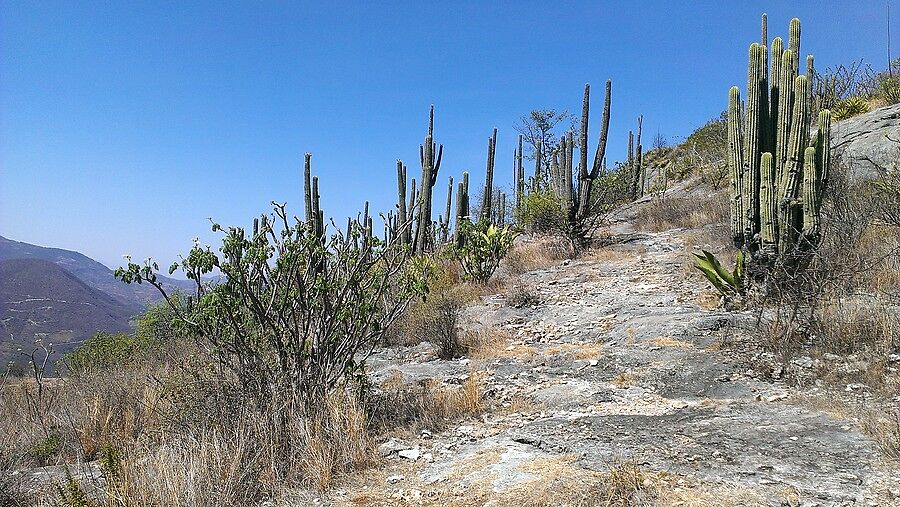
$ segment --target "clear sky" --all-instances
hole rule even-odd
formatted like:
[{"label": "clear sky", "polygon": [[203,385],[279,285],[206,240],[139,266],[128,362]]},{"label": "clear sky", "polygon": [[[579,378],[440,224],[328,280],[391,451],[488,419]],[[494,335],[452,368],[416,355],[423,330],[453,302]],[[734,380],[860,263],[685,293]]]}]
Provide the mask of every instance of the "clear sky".
[{"label": "clear sky", "polygon": [[[115,268],[123,255],[152,256],[165,266],[198,236],[210,242],[208,216],[225,225],[246,224],[273,200],[286,201],[295,212],[302,207],[301,169],[304,151],[313,152],[313,171],[320,176],[323,208],[340,222],[369,199],[376,209],[387,210],[396,198],[395,160],[407,161],[411,175],[418,174],[418,146],[424,136],[429,104],[436,106],[436,140],[446,147],[435,201],[441,209],[447,177],[469,169],[475,182],[483,179],[486,140],[492,127],[499,128],[497,170],[500,185],[509,185],[516,118],[535,108],[579,109],[584,82],[594,85],[591,142],[596,140],[603,82],[614,80],[609,160],[625,158],[627,131],[642,112],[649,138],[658,131],[670,139],[685,135],[724,109],[729,85],[746,83],[746,47],[759,38],[760,13],[769,13],[769,36],[785,35],[790,17],[802,19],[802,53],[814,52],[818,68],[862,58],[882,69],[886,64],[886,1],[737,2],[724,0],[683,2],[347,2],[53,2],[0,0],[0,235],[21,241],[78,250]],[[900,41],[899,4],[892,2],[894,41]]]}]

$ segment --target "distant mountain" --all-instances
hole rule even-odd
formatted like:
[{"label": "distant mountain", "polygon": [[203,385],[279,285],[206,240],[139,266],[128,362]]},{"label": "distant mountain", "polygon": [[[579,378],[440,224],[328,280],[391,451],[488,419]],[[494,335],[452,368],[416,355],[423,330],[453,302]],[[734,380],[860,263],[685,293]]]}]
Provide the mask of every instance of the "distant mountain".
[{"label": "distant mountain", "polygon": [[37,337],[54,344],[55,351],[63,353],[99,331],[119,332],[131,330],[130,319],[141,312],[142,306],[137,303],[127,303],[90,286],[54,262],[42,259],[0,259],[0,358],[4,363],[12,359],[18,359],[17,348],[27,351]]},{"label": "distant mountain", "polygon": [[[54,248],[43,247],[8,239],[0,236],[0,260],[24,259],[43,260],[54,263],[69,272],[90,287],[120,300],[127,305],[136,304],[144,308],[148,303],[161,299],[160,293],[153,287],[146,284],[137,284],[127,285],[113,277],[113,271],[104,265],[78,252]],[[188,290],[193,289],[193,282],[160,276],[167,289],[173,291],[177,289]],[[1,278],[0,283],[4,283]]]}]

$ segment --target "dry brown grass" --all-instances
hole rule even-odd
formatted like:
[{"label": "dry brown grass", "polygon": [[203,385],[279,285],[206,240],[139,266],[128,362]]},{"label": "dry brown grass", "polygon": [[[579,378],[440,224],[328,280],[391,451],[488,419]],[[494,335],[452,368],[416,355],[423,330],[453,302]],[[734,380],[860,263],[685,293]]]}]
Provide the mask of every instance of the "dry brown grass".
[{"label": "dry brown grass", "polygon": [[496,328],[488,328],[479,330],[467,331],[465,339],[468,346],[468,356],[474,360],[485,360],[503,357],[529,358],[535,355],[537,350],[532,347],[524,346],[517,347],[509,345],[512,340],[512,336],[507,330]]},{"label": "dry brown grass", "polygon": [[661,196],[653,199],[639,208],[635,217],[633,224],[637,230],[653,232],[659,232],[677,228],[694,229],[713,224],[728,224],[729,216],[727,193],[722,191],[717,191],[705,197],[685,197]]},{"label": "dry brown grass", "polygon": [[572,257],[571,248],[568,241],[563,238],[552,236],[539,236],[529,237],[521,236],[503,260],[501,266],[505,274],[516,276],[532,271],[548,267],[556,264],[560,261]]},{"label": "dry brown grass", "polygon": [[505,299],[507,304],[515,308],[520,308],[531,307],[539,305],[542,300],[540,294],[532,288],[523,284],[516,284],[506,292]]},{"label": "dry brown grass", "polygon": [[637,381],[637,377],[635,374],[628,372],[620,372],[612,379],[611,383],[616,387],[620,389],[625,389],[634,385]]},{"label": "dry brown grass", "polygon": [[603,354],[603,347],[602,343],[563,343],[548,347],[542,351],[542,356],[555,356],[560,355],[573,360],[584,360],[597,359]]},{"label": "dry brown grass", "polygon": [[666,347],[685,348],[693,348],[693,344],[676,339],[669,336],[664,336],[662,337],[658,337],[651,340],[650,344],[654,346]]},{"label": "dry brown grass", "polygon": [[866,413],[861,419],[862,423],[862,428],[876,443],[883,457],[896,464],[900,464],[900,408],[886,411]]},{"label": "dry brown grass", "polygon": [[647,487],[649,483],[645,475],[635,463],[626,461],[613,466],[609,470],[601,472],[591,471],[579,467],[575,464],[576,458],[573,454],[564,456],[536,460],[523,467],[523,471],[533,474],[538,478],[518,485],[505,494],[506,505],[520,505],[524,507],[537,507],[550,505],[620,507],[626,507],[651,500],[654,495]]},{"label": "dry brown grass", "polygon": [[402,375],[398,373],[387,379],[378,389],[372,401],[372,424],[381,432],[399,428],[412,429],[426,428],[434,430],[445,428],[448,424],[458,419],[475,415],[484,410],[481,374],[473,371],[461,385],[448,385],[437,379],[429,379],[423,383],[411,384],[404,382]]},{"label": "dry brown grass", "polygon": [[492,505],[500,507],[736,507],[769,505],[765,499],[745,488],[724,484],[708,485],[690,477],[644,471],[630,460],[620,460],[612,464],[605,470],[589,470],[578,466],[576,456],[570,454],[537,459],[519,467],[529,478],[506,489],[495,489],[496,472],[489,471],[492,466],[502,462],[504,454],[501,449],[493,448],[456,463],[446,482],[442,481],[438,487],[415,483],[406,485],[404,489],[376,486],[350,493],[348,505],[361,507],[390,505],[408,507],[466,507],[474,505]]}]

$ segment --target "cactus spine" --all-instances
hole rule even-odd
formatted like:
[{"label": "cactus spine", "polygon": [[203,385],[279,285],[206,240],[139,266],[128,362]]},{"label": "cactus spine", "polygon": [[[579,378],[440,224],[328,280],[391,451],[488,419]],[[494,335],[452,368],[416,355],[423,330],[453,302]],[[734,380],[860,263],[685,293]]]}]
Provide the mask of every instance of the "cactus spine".
[{"label": "cactus spine", "polygon": [[[807,57],[807,75],[798,75],[800,39],[800,22],[795,18],[790,23],[788,48],[784,50],[781,38],[773,39],[771,67],[767,61],[768,52],[765,45],[754,43],[750,46],[746,106],[743,111],[738,87],[730,88],[727,114],[728,136],[728,162],[731,179],[731,233],[734,244],[749,253],[748,260],[763,265],[770,265],[777,261],[791,263],[797,259],[797,254],[816,246],[819,238],[819,213],[830,160],[830,111],[820,113],[816,138],[810,147],[811,99],[810,81],[813,70],[813,58]],[[763,35],[766,29],[763,17]]]}]

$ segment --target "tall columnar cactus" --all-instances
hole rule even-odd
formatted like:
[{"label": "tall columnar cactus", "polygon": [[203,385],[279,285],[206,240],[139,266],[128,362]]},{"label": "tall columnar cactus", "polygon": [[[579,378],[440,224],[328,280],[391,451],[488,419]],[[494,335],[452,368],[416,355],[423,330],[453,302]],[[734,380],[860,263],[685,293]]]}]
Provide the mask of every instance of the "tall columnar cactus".
[{"label": "tall columnar cactus", "polygon": [[[800,23],[795,17],[790,24],[788,48],[783,50],[781,38],[773,39],[771,67],[767,61],[767,48],[757,43],[750,45],[746,105],[742,108],[739,87],[730,88],[727,114],[728,148],[727,159],[731,177],[731,233],[734,244],[745,251],[750,262],[765,266],[778,262],[793,263],[805,252],[816,246],[819,240],[819,214],[822,195],[827,179],[830,144],[830,112],[826,110],[819,113],[818,132],[811,145],[809,130],[811,121],[811,89],[808,75],[798,75],[800,39]],[[807,73],[813,73],[813,61],[811,55],[807,60]],[[763,17],[763,34],[766,29]]]},{"label": "tall columnar cactus", "polygon": [[411,225],[407,217],[406,193],[407,185],[407,169],[400,159],[397,163],[398,203],[398,210],[396,220],[396,228],[399,228],[400,241],[404,245],[409,245],[411,241],[411,232],[410,234]]},{"label": "tall columnar cactus", "polygon": [[497,129],[494,127],[492,135],[488,140],[487,156],[485,182],[482,197],[482,206],[480,216],[480,220],[487,222],[491,221],[492,213],[493,179],[496,149]]},{"label": "tall columnar cactus", "polygon": [[433,190],[441,164],[443,145],[437,146],[433,140],[434,118],[434,109],[433,104],[430,108],[428,130],[423,145],[420,145],[420,161],[422,169],[420,184],[418,218],[415,249],[415,253],[422,254],[431,246],[431,239],[434,233],[432,225],[432,200]]},{"label": "tall columnar cactus", "polygon": [[453,177],[449,176],[446,206],[441,225],[441,242],[446,243],[448,239],[450,229],[453,189]]},{"label": "tall columnar cactus", "polygon": [[324,242],[325,238],[324,216],[320,206],[320,197],[318,187],[318,177],[311,176],[311,154],[306,152],[304,160],[304,205],[305,211],[304,220],[306,229],[311,236],[319,239]]},{"label": "tall columnar cactus", "polygon": [[[525,184],[523,158],[524,158],[523,147],[523,135],[518,135],[518,145],[515,160],[515,190],[514,188],[515,196],[516,208],[520,208],[521,200],[525,191]],[[535,154],[539,165],[540,162],[540,142]]]},{"label": "tall columnar cactus", "polygon": [[642,133],[642,124],[643,116],[639,115],[637,122],[636,152],[632,152],[634,139],[631,131],[629,132],[628,153],[627,164],[629,168],[631,179],[631,199],[635,200],[643,196],[645,175],[644,174],[642,147],[641,141]]},{"label": "tall columnar cactus", "polygon": [[463,172],[462,179],[458,184],[456,213],[454,229],[454,243],[458,246],[462,246],[463,237],[460,233],[462,224],[470,220],[469,193],[469,176],[468,172]]}]

